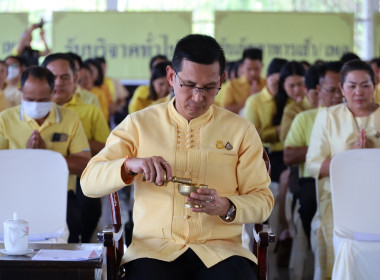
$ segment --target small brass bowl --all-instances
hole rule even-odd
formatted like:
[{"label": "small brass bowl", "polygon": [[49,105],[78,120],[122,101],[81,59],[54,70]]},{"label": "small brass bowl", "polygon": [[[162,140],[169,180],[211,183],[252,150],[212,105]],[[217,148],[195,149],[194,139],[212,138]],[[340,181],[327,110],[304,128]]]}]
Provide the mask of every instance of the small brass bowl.
[{"label": "small brass bowl", "polygon": [[196,193],[198,188],[199,187],[195,185],[183,184],[178,184],[178,190],[181,195],[188,196],[192,193],[190,192],[194,192]]},{"label": "small brass bowl", "polygon": [[[184,184],[178,184],[178,191],[181,195],[185,196],[189,196],[192,192],[197,192],[197,189],[202,188],[207,188],[207,186],[206,185],[202,185]],[[197,204],[188,202],[187,201],[184,205],[185,208],[200,208],[201,206]]]}]

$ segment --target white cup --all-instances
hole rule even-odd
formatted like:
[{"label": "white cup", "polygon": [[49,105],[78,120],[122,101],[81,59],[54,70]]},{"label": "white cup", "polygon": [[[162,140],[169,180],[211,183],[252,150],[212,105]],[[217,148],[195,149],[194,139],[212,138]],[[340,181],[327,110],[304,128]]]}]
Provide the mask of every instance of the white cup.
[{"label": "white cup", "polygon": [[17,220],[8,220],[4,222],[4,242],[5,250],[10,253],[18,253],[25,252],[28,248],[29,225],[27,221],[23,220]]}]

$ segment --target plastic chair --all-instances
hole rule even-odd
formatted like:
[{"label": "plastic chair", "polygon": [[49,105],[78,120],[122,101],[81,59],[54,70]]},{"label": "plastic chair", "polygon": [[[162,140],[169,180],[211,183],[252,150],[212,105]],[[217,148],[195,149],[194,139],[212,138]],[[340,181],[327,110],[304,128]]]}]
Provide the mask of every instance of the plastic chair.
[{"label": "plastic chair", "polygon": [[[20,149],[15,150],[0,150],[0,171],[1,185],[0,208],[0,220],[2,222],[13,217],[13,212],[17,212],[19,218],[29,222],[29,242],[67,243],[68,233],[66,222],[67,196],[68,169],[66,161],[61,154],[50,150]],[[0,230],[0,238],[3,239],[3,228],[1,225]]]},{"label": "plastic chair", "polygon": [[[103,243],[103,244],[106,249],[107,271],[107,280],[113,280],[120,279],[120,273],[119,268],[121,260],[124,254],[124,249],[123,232],[121,218],[120,206],[117,192],[109,194],[113,224],[106,227],[102,232],[98,233],[98,240]],[[271,231],[269,225],[259,224],[254,224],[254,234],[255,238],[253,244],[253,251],[259,261],[256,267],[256,274],[259,280],[263,280],[268,279],[268,267],[267,248],[269,244],[275,242],[275,236]],[[267,153],[263,149],[263,159],[265,162],[268,173],[270,174],[271,170],[270,162]]]},{"label": "plastic chair", "polygon": [[333,279],[378,279],[380,272],[380,267],[377,262],[380,258],[380,224],[378,216],[380,209],[379,199],[380,195],[380,149],[360,149],[346,151],[338,154],[333,157],[330,167],[330,175],[332,202],[334,222],[334,243],[335,261],[333,271]]}]

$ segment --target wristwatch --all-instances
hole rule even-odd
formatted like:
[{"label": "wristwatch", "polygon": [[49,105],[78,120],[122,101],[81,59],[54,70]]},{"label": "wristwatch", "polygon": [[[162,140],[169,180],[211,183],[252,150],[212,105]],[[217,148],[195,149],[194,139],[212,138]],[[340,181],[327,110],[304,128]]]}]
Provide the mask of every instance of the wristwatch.
[{"label": "wristwatch", "polygon": [[235,218],[236,213],[236,209],[235,205],[231,202],[231,206],[228,211],[226,215],[227,216],[221,217],[225,220],[229,221],[233,221]]}]

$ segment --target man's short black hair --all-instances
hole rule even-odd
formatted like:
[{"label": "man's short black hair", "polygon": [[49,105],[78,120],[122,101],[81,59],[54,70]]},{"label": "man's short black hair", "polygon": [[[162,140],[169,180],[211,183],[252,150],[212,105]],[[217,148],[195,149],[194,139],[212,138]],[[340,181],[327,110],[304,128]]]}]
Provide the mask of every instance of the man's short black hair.
[{"label": "man's short black hair", "polygon": [[367,72],[370,76],[371,81],[374,86],[375,84],[374,73],[372,67],[367,63],[359,59],[355,60],[351,60],[345,63],[342,68],[340,72],[341,84],[342,85],[344,84],[347,74],[353,71],[363,71]]},{"label": "man's short black hair", "polygon": [[245,49],[243,52],[242,58],[243,60],[247,58],[251,60],[260,60],[258,61],[262,62],[263,54],[262,50],[258,48],[247,48],[249,49]]},{"label": "man's short black hair", "polygon": [[330,71],[331,72],[337,73],[339,74],[343,64],[341,61],[332,61],[330,62],[324,63],[324,64],[320,66],[319,77],[319,83],[321,82],[321,78],[322,79],[325,77],[326,73]]},{"label": "man's short black hair", "polygon": [[356,54],[352,52],[347,52],[345,53],[341,56],[340,60],[343,64],[349,61],[354,60],[360,60],[360,57]]},{"label": "man's short black hair", "polygon": [[71,52],[66,53],[68,54],[75,63],[75,60],[78,64],[80,69],[81,68],[83,64],[83,60],[82,60],[81,56],[78,55],[78,54]]},{"label": "man's short black hair", "polygon": [[41,66],[46,67],[50,63],[57,60],[65,60],[68,62],[73,74],[76,73],[75,65],[74,61],[71,56],[67,53],[55,53],[51,54],[46,57],[41,65]]},{"label": "man's short black hair", "polygon": [[226,62],[224,52],[223,50],[216,40],[210,36],[198,34],[191,34],[181,39],[177,44],[175,48],[172,63],[173,68],[176,72],[180,72],[182,68],[182,63],[184,59],[199,64],[210,65],[218,61],[220,68],[220,76],[222,76],[224,72]]},{"label": "man's short black hair", "polygon": [[29,77],[32,77],[42,81],[46,80],[51,90],[51,93],[53,93],[54,87],[54,76],[52,72],[48,69],[44,67],[36,66],[31,66],[26,69],[22,74],[20,80],[21,90],[23,90],[25,83]]},{"label": "man's short black hair", "polygon": [[319,74],[321,66],[320,64],[315,64],[311,66],[310,66],[308,70],[306,71],[305,76],[305,85],[308,91],[309,90],[316,89],[318,84],[319,84]]},{"label": "man's short black hair", "polygon": [[156,60],[160,60],[169,61],[166,55],[160,54],[158,54],[154,56],[150,59],[149,66],[150,70],[152,71],[154,65]]}]

